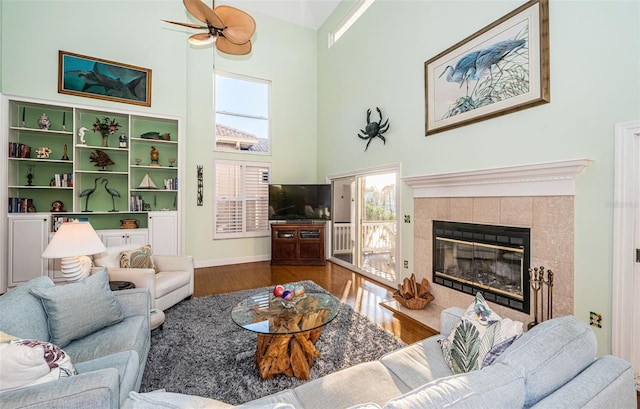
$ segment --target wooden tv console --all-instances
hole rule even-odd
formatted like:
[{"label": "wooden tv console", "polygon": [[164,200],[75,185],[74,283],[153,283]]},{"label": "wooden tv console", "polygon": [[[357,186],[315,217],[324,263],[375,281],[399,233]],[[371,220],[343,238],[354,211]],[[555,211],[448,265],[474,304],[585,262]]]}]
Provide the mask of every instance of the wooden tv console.
[{"label": "wooden tv console", "polygon": [[302,223],[298,224],[288,223],[275,223],[271,225],[271,265],[325,265],[326,261],[325,254],[325,223]]}]

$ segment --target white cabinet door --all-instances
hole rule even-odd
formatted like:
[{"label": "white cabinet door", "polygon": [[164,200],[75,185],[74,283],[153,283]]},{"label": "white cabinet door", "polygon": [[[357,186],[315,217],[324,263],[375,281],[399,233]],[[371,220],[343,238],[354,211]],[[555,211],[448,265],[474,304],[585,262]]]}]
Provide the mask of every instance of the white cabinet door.
[{"label": "white cabinet door", "polygon": [[31,214],[11,215],[9,218],[9,228],[8,241],[9,245],[8,258],[8,286],[12,287],[38,277],[48,275],[48,260],[41,257],[48,243],[48,228],[50,224],[50,217],[48,214],[36,213]]},{"label": "white cabinet door", "polygon": [[179,236],[177,212],[169,211],[158,211],[156,212],[149,212],[148,217],[149,243],[151,244],[153,254],[158,255],[179,255]]},{"label": "white cabinet door", "polygon": [[148,244],[148,229],[114,229],[112,230],[99,230],[98,233],[102,242],[106,247],[110,247],[132,243],[139,244],[142,246]]}]

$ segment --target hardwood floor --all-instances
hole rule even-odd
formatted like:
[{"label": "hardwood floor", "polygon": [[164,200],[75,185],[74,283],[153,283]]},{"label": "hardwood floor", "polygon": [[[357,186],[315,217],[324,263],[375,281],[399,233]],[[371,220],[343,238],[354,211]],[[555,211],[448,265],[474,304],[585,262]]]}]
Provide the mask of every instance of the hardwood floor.
[{"label": "hardwood floor", "polygon": [[194,283],[194,297],[218,294],[303,280],[311,280],[326,289],[342,301],[394,334],[408,344],[421,340],[434,334],[431,330],[410,319],[402,317],[395,317],[393,313],[386,309],[379,306],[379,302],[392,298],[393,290],[343,267],[330,263],[325,266],[271,266],[268,261],[235,265],[200,268],[196,269]]}]

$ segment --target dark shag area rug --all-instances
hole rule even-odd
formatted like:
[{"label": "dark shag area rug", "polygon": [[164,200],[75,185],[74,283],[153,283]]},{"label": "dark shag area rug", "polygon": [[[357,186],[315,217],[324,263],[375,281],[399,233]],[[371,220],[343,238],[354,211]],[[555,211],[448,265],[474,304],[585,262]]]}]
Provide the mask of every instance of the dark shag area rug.
[{"label": "dark shag area rug", "polygon": [[[256,346],[256,334],[241,328],[232,321],[230,315],[232,308],[246,296],[272,288],[267,287],[226,294],[196,298],[184,301],[165,311],[166,319],[162,330],[152,331],[151,348],[142,381],[141,392],[148,392],[159,389],[173,392],[207,397],[233,404],[239,404],[308,382],[280,375],[266,381],[260,378],[253,360]],[[321,352],[321,356],[315,360],[310,372],[310,381],[359,363],[376,360],[386,353],[402,347],[405,343],[347,305],[341,304],[340,312],[332,322],[325,326],[316,346]],[[309,280],[301,283],[309,291],[324,291],[321,287]]]}]

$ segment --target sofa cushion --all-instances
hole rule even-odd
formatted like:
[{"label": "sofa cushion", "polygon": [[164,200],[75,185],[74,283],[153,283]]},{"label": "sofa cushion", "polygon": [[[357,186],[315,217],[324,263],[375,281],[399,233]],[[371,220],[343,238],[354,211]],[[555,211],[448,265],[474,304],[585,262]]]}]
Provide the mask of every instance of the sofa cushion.
[{"label": "sofa cushion", "polygon": [[611,355],[607,355],[599,358],[569,382],[537,403],[532,408],[539,409],[550,409],[567,407],[567,402],[571,402],[572,407],[584,409],[617,408],[635,408],[637,396],[634,387],[634,379],[633,368],[629,362]]},{"label": "sofa cushion", "polygon": [[102,269],[94,274],[76,283],[48,288],[32,288],[31,293],[40,298],[48,317],[48,328],[51,342],[63,348],[73,340],[81,338],[107,326],[120,322],[124,319],[123,311],[109,288],[107,269]]},{"label": "sofa cushion", "polygon": [[309,382],[295,388],[294,392],[304,408],[309,409],[344,408],[365,402],[370,402],[382,405],[392,398],[412,390],[383,365],[379,360],[356,365]]},{"label": "sofa cushion", "polygon": [[47,328],[47,315],[39,298],[30,293],[31,288],[49,288],[54,287],[53,281],[48,277],[38,277],[16,287],[0,297],[0,330],[19,338],[28,339],[37,339],[43,341],[50,341],[50,337]]},{"label": "sofa cushion", "polygon": [[577,375],[594,361],[597,348],[597,342],[592,330],[583,322],[573,316],[566,316],[542,322],[531,329],[513,343],[495,362],[508,365],[515,369],[525,377],[526,396],[525,406],[529,407],[562,386]]},{"label": "sofa cushion", "polygon": [[223,402],[212,399],[191,395],[181,394],[159,390],[146,393],[140,393],[133,391],[129,392],[129,397],[120,409],[182,409],[186,408],[193,409],[222,409],[233,408],[234,406]]},{"label": "sofa cushion", "polygon": [[76,370],[69,357],[63,350],[50,343],[37,340],[27,340],[5,336],[0,344],[0,391],[6,391],[57,380],[64,377],[69,377],[77,374]]},{"label": "sofa cushion", "polygon": [[445,360],[453,372],[457,374],[479,369],[485,365],[485,357],[489,357],[488,365],[515,340],[523,331],[522,323],[506,319],[502,319],[499,315],[492,311],[480,292],[478,292],[474,300],[465,311],[460,319],[447,338],[441,340],[442,352]]},{"label": "sofa cushion", "polygon": [[140,369],[138,354],[135,351],[129,350],[112,354],[92,360],[77,363],[76,368],[79,373],[85,373],[107,368],[115,368],[118,372],[120,399],[120,405],[124,404],[128,396],[128,392],[136,389],[137,375]]},{"label": "sofa cushion", "polygon": [[470,409],[484,408],[501,409],[521,408],[524,402],[524,377],[513,369],[505,365],[494,365],[483,369],[439,379],[433,381],[399,397],[392,399],[385,405],[383,409],[421,409],[425,408]]},{"label": "sofa cushion", "polygon": [[95,266],[99,267],[116,268],[120,268],[120,254],[124,251],[134,250],[140,247],[140,244],[132,243],[127,244],[119,245],[118,246],[106,247],[106,250],[103,252],[92,256],[93,260]]},{"label": "sofa cushion", "polygon": [[70,355],[73,361],[77,363],[105,356],[122,351],[131,350],[136,352],[141,360],[146,360],[149,343],[149,335],[150,330],[145,317],[139,316],[129,317],[118,323],[104,328],[77,340],[73,341],[65,347],[65,351]]},{"label": "sofa cushion", "polygon": [[155,265],[152,258],[152,251],[150,245],[146,245],[136,249],[130,250],[122,251],[119,256],[119,267],[124,268],[152,268],[158,274],[158,270]]},{"label": "sofa cushion", "polygon": [[188,285],[191,279],[191,274],[187,271],[176,271],[164,272],[162,271],[156,274],[155,287],[156,299],[164,296],[183,286]]},{"label": "sofa cushion", "polygon": [[444,377],[451,376],[452,372],[444,359],[438,340],[445,338],[439,334],[387,354],[379,360],[384,365],[400,379],[412,389],[413,389],[439,378]]},{"label": "sofa cushion", "polygon": [[289,404],[296,408],[301,408],[305,407],[298,399],[294,391],[290,389],[285,389],[285,390],[250,401],[238,406],[237,409],[260,408],[264,407],[268,409],[271,405],[280,404]]}]

